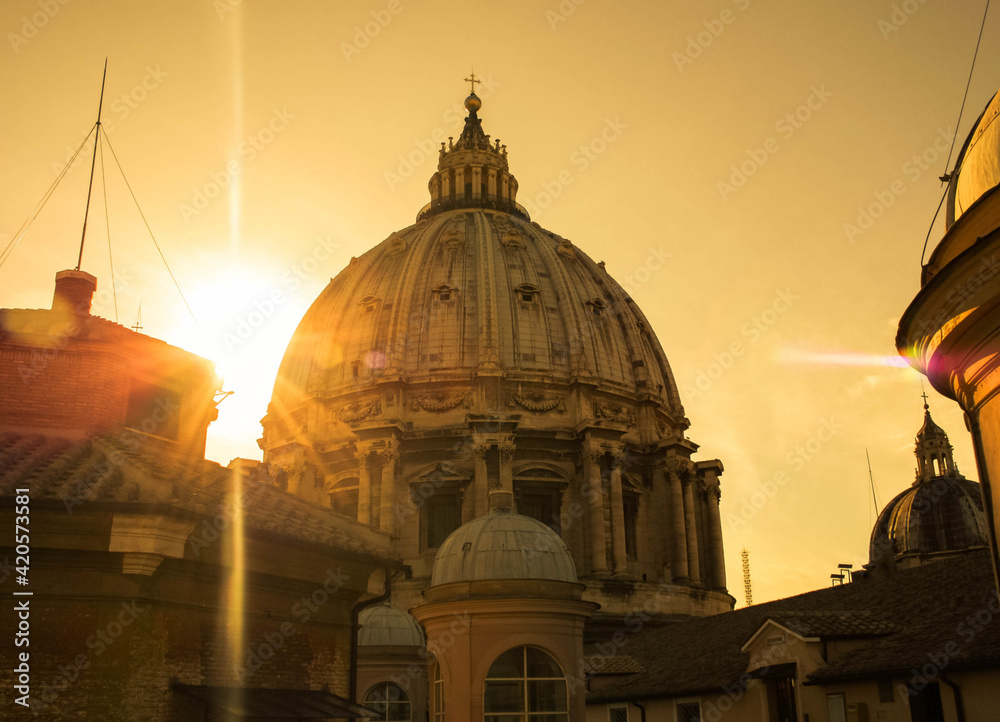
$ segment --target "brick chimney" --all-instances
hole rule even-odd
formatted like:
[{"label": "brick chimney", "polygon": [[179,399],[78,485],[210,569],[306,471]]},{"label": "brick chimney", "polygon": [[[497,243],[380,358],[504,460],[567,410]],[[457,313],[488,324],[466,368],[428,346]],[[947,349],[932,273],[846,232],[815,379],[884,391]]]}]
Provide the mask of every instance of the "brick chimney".
[{"label": "brick chimney", "polygon": [[57,273],[56,278],[52,309],[66,311],[86,315],[90,314],[93,295],[96,291],[97,279],[88,273],[76,270],[65,270]]}]

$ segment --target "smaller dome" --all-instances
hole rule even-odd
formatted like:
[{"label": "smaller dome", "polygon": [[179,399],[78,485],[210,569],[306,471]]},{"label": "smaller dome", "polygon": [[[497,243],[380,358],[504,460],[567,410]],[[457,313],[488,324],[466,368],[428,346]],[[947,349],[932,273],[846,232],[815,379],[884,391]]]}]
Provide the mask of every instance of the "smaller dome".
[{"label": "smaller dome", "polygon": [[360,628],[358,634],[358,646],[424,646],[423,634],[416,620],[408,613],[388,605],[379,605],[363,609],[359,616]]},{"label": "smaller dome", "polygon": [[564,542],[551,528],[532,518],[512,513],[506,509],[494,507],[488,514],[470,521],[452,533],[442,544],[435,558],[431,580],[431,587],[450,583],[495,580],[523,580],[530,579],[578,582],[573,560]]},{"label": "smaller dome", "polygon": [[985,518],[979,484],[963,477],[940,476],[916,484],[898,495],[884,507],[877,520],[870,540],[870,563],[874,564],[888,552],[898,560],[908,556],[957,552],[973,547],[983,546],[987,543]]}]

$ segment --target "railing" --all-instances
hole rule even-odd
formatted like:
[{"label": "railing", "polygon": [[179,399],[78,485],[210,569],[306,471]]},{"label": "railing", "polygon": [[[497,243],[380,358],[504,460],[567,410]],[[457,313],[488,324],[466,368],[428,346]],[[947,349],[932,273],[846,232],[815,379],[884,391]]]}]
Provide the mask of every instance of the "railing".
[{"label": "railing", "polygon": [[466,208],[483,208],[506,212],[530,222],[530,214],[519,204],[501,196],[488,194],[477,197],[451,196],[434,200],[427,204],[418,212],[416,220],[419,221],[445,211]]}]

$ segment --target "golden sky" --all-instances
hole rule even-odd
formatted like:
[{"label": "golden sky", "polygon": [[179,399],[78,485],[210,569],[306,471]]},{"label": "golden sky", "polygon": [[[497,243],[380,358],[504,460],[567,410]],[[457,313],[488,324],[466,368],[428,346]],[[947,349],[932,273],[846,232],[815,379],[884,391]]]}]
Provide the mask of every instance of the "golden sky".
[{"label": "golden sky", "polygon": [[[256,441],[282,351],[304,310],[348,261],[411,222],[426,201],[440,138],[459,135],[470,67],[481,79],[483,129],[507,145],[521,203],[541,225],[572,240],[626,286],[652,323],[670,360],[702,459],[723,459],[722,508],[730,591],[742,602],[740,549],[750,549],[755,602],[824,587],[840,562],[864,563],[874,514],[865,457],[867,446],[882,505],[913,481],[913,436],[922,423],[919,374],[892,364],[896,322],[918,289],[921,246],[942,191],[940,185],[982,17],[982,4],[918,0],[613,2],[572,0],[449,3],[430,0],[217,0],[129,3],[95,0],[10,0],[0,4],[2,112],[0,116],[0,249],[14,235],[95,121],[104,58],[109,61],[103,116],[114,151],[200,324],[192,322],[108,156],[107,194],[120,323],[133,325],[141,301],[143,331],[214,359],[233,394],[209,431],[208,456],[225,464],[234,456],[261,457]],[[49,307],[55,271],[75,267],[89,171],[88,148],[0,271],[0,307]],[[99,277],[96,313],[115,319],[101,176],[98,168],[82,268]],[[987,23],[957,146],[998,86],[1000,18]],[[960,470],[976,477],[971,445],[957,405],[930,392],[934,418],[950,433]]]}]

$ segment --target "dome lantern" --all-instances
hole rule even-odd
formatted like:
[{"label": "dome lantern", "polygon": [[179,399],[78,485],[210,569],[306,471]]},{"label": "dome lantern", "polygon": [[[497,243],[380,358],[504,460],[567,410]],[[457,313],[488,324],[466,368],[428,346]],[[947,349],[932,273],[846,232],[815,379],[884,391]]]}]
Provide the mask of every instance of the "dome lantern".
[{"label": "dome lantern", "polygon": [[438,167],[428,184],[432,201],[418,213],[417,221],[457,208],[480,208],[504,211],[529,221],[528,212],[516,203],[518,183],[509,170],[506,147],[497,139],[491,142],[490,136],[484,133],[478,113],[482,106],[482,101],[474,91],[474,84],[478,82],[473,74],[467,81],[473,83],[473,90],[463,104],[468,111],[462,133],[456,142],[441,143]]}]

